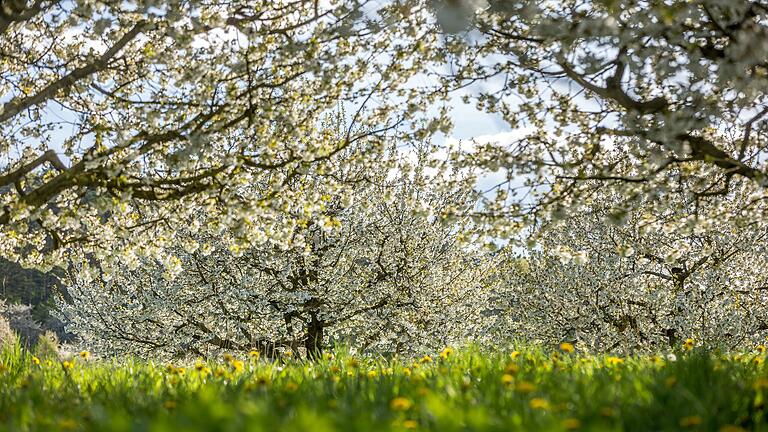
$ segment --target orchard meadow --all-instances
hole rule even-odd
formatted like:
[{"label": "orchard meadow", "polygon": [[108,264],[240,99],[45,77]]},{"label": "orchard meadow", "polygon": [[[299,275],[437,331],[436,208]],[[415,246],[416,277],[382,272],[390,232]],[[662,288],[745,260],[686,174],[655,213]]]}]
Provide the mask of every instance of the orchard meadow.
[{"label": "orchard meadow", "polygon": [[256,353],[242,357],[226,355],[220,361],[177,364],[130,360],[120,363],[93,360],[87,351],[68,361],[41,359],[12,346],[4,347],[0,380],[0,426],[6,430],[86,431],[275,431],[361,431],[366,430],[501,431],[520,430],[543,431],[683,430],[732,432],[767,429],[765,398],[768,394],[768,369],[764,346],[743,354],[711,354],[688,345],[664,356],[619,357],[578,353],[568,342],[553,350],[533,348],[490,353],[470,348],[458,351],[448,347],[435,356],[426,355],[414,361],[361,358],[346,354],[327,354],[313,363],[287,358],[275,363],[262,360]]},{"label": "orchard meadow", "polygon": [[499,431],[766,431],[768,313],[768,3],[759,0],[0,0],[0,431],[366,431],[370,430]]}]

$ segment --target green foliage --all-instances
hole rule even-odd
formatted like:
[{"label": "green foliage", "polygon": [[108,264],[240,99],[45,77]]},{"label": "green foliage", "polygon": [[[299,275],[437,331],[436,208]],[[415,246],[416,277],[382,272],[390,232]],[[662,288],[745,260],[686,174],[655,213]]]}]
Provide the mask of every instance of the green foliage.
[{"label": "green foliage", "polygon": [[47,312],[53,304],[53,292],[56,285],[56,276],[51,273],[44,273],[31,269],[24,269],[20,265],[0,257],[0,299],[4,299],[9,303],[19,303],[41,306],[35,310],[37,321],[43,321],[47,316]]},{"label": "green foliage", "polygon": [[47,331],[40,335],[34,348],[34,355],[39,359],[46,359],[59,360],[59,342],[56,333],[51,331]]},{"label": "green foliage", "polygon": [[8,320],[0,314],[0,348],[9,343],[16,343],[17,339],[17,335],[13,331]]},{"label": "green foliage", "polygon": [[700,351],[678,352],[675,359],[665,356],[620,358],[572,353],[569,345],[551,352],[536,347],[510,353],[486,353],[473,349],[457,352],[448,349],[439,356],[425,357],[415,362],[329,355],[314,363],[291,361],[269,363],[255,358],[239,359],[227,356],[222,363],[199,362],[183,366],[131,360],[121,363],[93,360],[86,352],[69,361],[42,360],[23,351],[18,344],[6,346],[0,357],[0,430],[148,430],[157,431],[266,430],[436,430],[443,431],[476,430],[710,430],[767,430],[764,399],[768,389],[768,374],[763,353],[728,355]]}]

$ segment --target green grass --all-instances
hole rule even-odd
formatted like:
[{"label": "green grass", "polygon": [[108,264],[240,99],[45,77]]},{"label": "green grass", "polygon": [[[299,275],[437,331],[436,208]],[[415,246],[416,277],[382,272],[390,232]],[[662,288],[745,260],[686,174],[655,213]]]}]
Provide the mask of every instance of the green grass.
[{"label": "green grass", "polygon": [[245,358],[214,364],[167,365],[136,361],[116,363],[77,358],[71,363],[37,359],[14,346],[5,348],[0,359],[0,430],[189,431],[326,431],[411,430],[460,431],[471,430],[507,431],[614,430],[701,430],[712,431],[767,430],[764,399],[768,389],[768,373],[762,354],[719,355],[702,351],[678,352],[676,361],[651,356],[620,359],[532,348],[514,352],[485,353],[472,349],[415,362],[354,358],[344,354],[313,363],[294,361],[275,363]]}]

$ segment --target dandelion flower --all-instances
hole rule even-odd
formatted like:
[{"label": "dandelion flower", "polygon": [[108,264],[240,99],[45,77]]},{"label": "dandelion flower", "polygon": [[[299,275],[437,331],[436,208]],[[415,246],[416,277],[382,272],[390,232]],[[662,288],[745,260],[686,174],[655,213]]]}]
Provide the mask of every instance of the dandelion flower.
[{"label": "dandelion flower", "polygon": [[426,355],[420,359],[421,364],[422,363],[429,363],[433,361],[431,357],[432,356]]},{"label": "dandelion flower", "polygon": [[719,430],[719,432],[747,432],[745,429],[735,425],[723,425]]},{"label": "dandelion flower", "polygon": [[392,399],[390,403],[390,409],[394,411],[406,411],[413,406],[413,402],[407,398],[401,397],[397,397]]},{"label": "dandelion flower", "polygon": [[249,352],[249,356],[254,360],[258,360],[260,356],[260,352],[256,350],[252,350]]},{"label": "dandelion flower", "polygon": [[78,356],[84,360],[88,360],[89,359],[91,355],[89,351],[81,351]]},{"label": "dandelion flower", "polygon": [[677,382],[677,377],[675,376],[671,376],[665,379],[665,386],[669,388],[670,387],[674,386]]},{"label": "dandelion flower", "polygon": [[564,342],[560,344],[560,349],[564,352],[569,353],[573,353],[575,349],[573,344],[566,342]]},{"label": "dandelion flower", "polygon": [[768,378],[762,377],[757,379],[753,385],[753,389],[758,390],[768,389]]},{"label": "dandelion flower", "polygon": [[502,383],[505,385],[510,385],[513,383],[514,379],[514,378],[512,375],[508,374],[504,374],[501,379]]},{"label": "dandelion flower", "polygon": [[679,424],[682,427],[691,427],[700,425],[702,422],[702,418],[696,415],[692,415],[694,416],[687,416],[680,419]]},{"label": "dandelion flower", "polygon": [[417,429],[418,427],[418,422],[417,422],[414,420],[404,420],[402,424],[404,429]]},{"label": "dandelion flower", "polygon": [[453,355],[454,350],[450,347],[446,347],[440,352],[439,356],[444,359],[446,359]]},{"label": "dandelion flower", "polygon": [[690,338],[689,338],[687,339],[686,339],[682,346],[683,350],[687,351],[691,351],[694,347],[694,340]]},{"label": "dandelion flower", "polygon": [[546,399],[540,398],[532,398],[529,403],[530,407],[534,409],[547,410],[551,407],[549,403]]},{"label": "dandelion flower", "polygon": [[536,387],[534,384],[528,381],[521,381],[519,382],[518,382],[515,388],[517,392],[524,393],[530,393],[534,391],[535,391]]},{"label": "dandelion flower", "polygon": [[231,364],[232,368],[237,372],[242,372],[244,369],[244,362],[239,360],[235,360],[231,362]]},{"label": "dandelion flower", "polygon": [[562,421],[561,424],[563,428],[563,429],[570,430],[575,430],[580,428],[581,426],[581,421],[575,418],[569,418]]},{"label": "dandelion flower", "polygon": [[63,419],[58,422],[58,424],[59,428],[63,430],[74,430],[78,428],[78,423],[75,421],[71,419]]},{"label": "dandelion flower", "polygon": [[38,357],[34,356],[32,358],[32,362],[36,365],[40,365],[40,359]]}]

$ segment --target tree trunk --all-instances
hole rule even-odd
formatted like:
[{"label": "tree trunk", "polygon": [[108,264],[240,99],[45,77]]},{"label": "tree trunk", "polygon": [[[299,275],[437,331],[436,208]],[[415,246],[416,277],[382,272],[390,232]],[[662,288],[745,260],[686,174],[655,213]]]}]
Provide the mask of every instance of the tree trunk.
[{"label": "tree trunk", "polygon": [[307,331],[305,345],[308,359],[316,359],[321,356],[323,348],[322,344],[323,342],[324,322],[318,319],[316,313],[310,313],[310,321],[307,326]]}]

